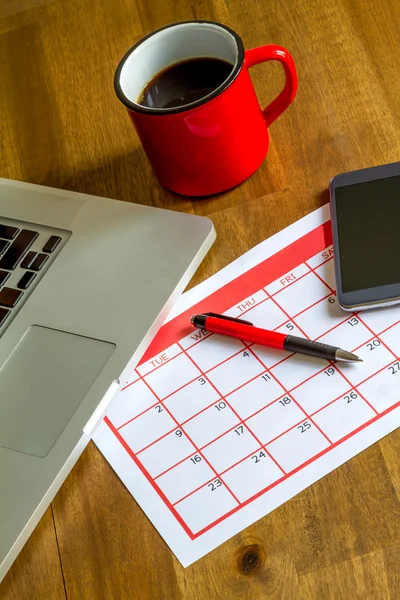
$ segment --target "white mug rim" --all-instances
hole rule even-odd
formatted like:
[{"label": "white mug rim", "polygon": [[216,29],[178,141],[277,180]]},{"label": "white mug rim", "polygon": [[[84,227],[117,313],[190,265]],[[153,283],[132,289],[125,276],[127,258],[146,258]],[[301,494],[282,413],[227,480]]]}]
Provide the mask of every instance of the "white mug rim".
[{"label": "white mug rim", "polygon": [[[244,60],[244,47],[241,39],[236,32],[227,26],[218,22],[197,20],[174,23],[158,29],[143,37],[128,50],[119,63],[114,76],[114,86],[116,94],[119,99],[129,110],[143,114],[156,115],[162,115],[175,114],[187,111],[209,102],[219,95],[229,87],[241,70]],[[129,98],[124,91],[121,84],[121,74],[126,62],[134,51],[141,45],[152,37],[165,30],[186,25],[198,25],[209,25],[223,29],[233,37],[237,50],[237,59],[230,74],[221,85],[206,96],[194,102],[174,108],[156,108],[146,107],[136,102]]]}]

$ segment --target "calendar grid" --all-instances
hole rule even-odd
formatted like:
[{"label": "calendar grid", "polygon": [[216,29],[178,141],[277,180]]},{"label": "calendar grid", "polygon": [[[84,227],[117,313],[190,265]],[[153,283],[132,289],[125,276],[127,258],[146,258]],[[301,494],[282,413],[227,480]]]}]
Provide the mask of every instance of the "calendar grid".
[{"label": "calendar grid", "polygon": [[[330,333],[336,329],[341,325],[347,322],[349,317],[346,317],[340,322],[329,329],[320,335],[315,337],[315,341],[317,341],[321,338],[325,336],[329,333]],[[356,314],[355,312],[354,314]]]},{"label": "calendar grid", "polygon": [[[244,419],[242,419],[243,424],[244,424],[266,408],[279,401],[287,396],[291,396],[291,392],[302,385],[305,382],[286,392],[279,397],[273,400],[261,408]],[[307,416],[305,413],[305,417],[312,419],[312,417],[319,413],[329,406],[334,403],[353,390],[354,386],[349,383],[349,386],[344,393],[339,395],[329,402]],[[203,446],[199,447],[199,451],[202,451],[219,439],[237,428],[236,424],[235,426],[224,432]],[[193,453],[189,453],[179,461],[155,477],[154,480],[156,480],[169,471],[185,461],[192,456]],[[274,438],[273,438],[267,443],[271,443],[282,436],[295,427],[307,420],[303,418]],[[376,375],[388,368],[393,363],[391,362],[375,373],[372,374],[364,380],[360,382],[359,386],[365,383]],[[230,467],[221,472],[221,475],[243,461],[255,452],[252,452]],[[149,447],[147,446],[139,451],[135,454],[138,455]],[[171,434],[171,433],[176,430],[175,428],[166,433],[163,437]],[[203,412],[213,406],[213,403],[202,410]],[[319,373],[323,372],[323,369],[308,379],[310,380]],[[160,438],[148,445],[150,446],[163,438]],[[196,414],[185,422],[187,422],[198,415]],[[379,413],[371,406],[371,407],[377,415]],[[258,450],[263,448],[261,442]],[[181,425],[182,426],[186,423],[182,420]],[[245,382],[241,387],[248,385]],[[231,394],[227,394],[228,397]]]},{"label": "calendar grid", "polygon": [[[336,291],[330,286],[328,282],[324,281],[324,279],[317,273],[315,269],[311,267],[306,260],[305,263],[319,280],[330,289],[331,293],[336,296]],[[372,409],[375,414],[379,414],[376,410],[361,393],[357,390],[358,394],[367,405]],[[353,388],[350,381],[342,371],[338,369],[338,371],[340,374],[346,381],[353,390]],[[334,366],[334,361],[329,361],[333,368]],[[358,319],[362,322],[362,321],[358,315]],[[327,260],[334,260],[332,258]],[[333,330],[336,328],[334,327],[331,329]],[[368,328],[371,333],[373,332]],[[336,325],[337,328],[340,325]]]},{"label": "calendar grid", "polygon": [[[272,300],[284,313],[288,318],[289,321],[293,321],[296,325],[299,330],[305,338],[310,339],[306,333],[299,325],[296,321],[296,317],[290,319],[290,316],[284,308],[271,296],[270,297]],[[318,426],[311,417],[312,416],[308,415],[295,399],[291,396],[292,401],[304,412],[306,416],[306,420],[309,419],[313,424],[321,433],[327,440],[331,444],[333,443],[329,438]],[[309,270],[307,273],[297,280],[298,281],[302,278],[309,274]],[[305,260],[306,266],[312,271],[312,270]],[[289,391],[284,388],[287,395],[290,395]],[[278,382],[283,387],[282,383],[275,378]],[[327,298],[332,294],[329,294],[325,297]],[[326,285],[324,281],[320,278],[322,282]],[[307,307],[306,311],[311,307]],[[283,289],[288,289],[289,286]],[[324,298],[319,301],[322,301],[326,298]],[[274,377],[273,373],[270,374]]]},{"label": "calendar grid", "polygon": [[284,288],[280,289],[273,293],[272,294],[267,291],[266,286],[262,289],[268,294],[268,297],[279,296],[279,294],[288,289],[293,285],[297,283],[307,276],[311,270],[308,266],[309,270],[304,273],[296,278],[294,281],[287,283],[287,284]]},{"label": "calendar grid", "polygon": [[[262,411],[265,408],[276,402],[281,398],[287,395],[291,396],[291,393],[324,371],[327,367],[323,367],[318,371],[312,375],[308,378],[304,379],[301,383],[289,389],[279,398],[273,400],[268,404],[264,407],[252,414],[243,421],[245,421],[256,415],[257,413]],[[150,410],[162,402],[158,399],[155,403],[148,408],[141,412],[132,419],[126,423],[125,423],[116,429],[121,429],[134,420],[140,417],[144,413]],[[215,404],[215,402],[212,402],[200,411],[189,418],[181,422],[180,426],[184,425],[188,422],[207,410]],[[258,378],[261,375],[257,375],[248,381],[247,381],[230,392],[221,398],[225,399],[230,395],[242,388],[252,381]],[[372,374],[362,381],[357,385],[361,385],[366,382],[373,377],[378,373],[389,366],[393,362],[390,362],[384,367],[375,373]],[[176,428],[172,428],[172,429],[152,442],[149,446],[153,445],[155,443],[164,437],[175,431]],[[349,391],[355,387],[348,380],[346,377],[344,377],[347,382],[349,386]],[[273,365],[275,367],[277,366],[294,354],[293,352],[292,354],[281,361]],[[389,330],[400,322],[400,320],[393,325],[387,328],[381,333],[383,333]],[[356,352],[359,347],[365,346],[365,342],[358,347],[352,349],[352,352]],[[136,453],[138,454],[142,452],[148,448],[148,445],[143,448]],[[378,337],[374,335],[367,340],[367,344],[370,340],[378,338]],[[218,438],[216,438],[201,448],[202,449],[206,447]],[[338,397],[331,401],[330,403],[334,402],[342,396],[338,396]],[[266,374],[270,371],[263,365]],[[251,344],[248,344],[244,347],[251,349]],[[165,397],[163,401],[173,395],[173,393]],[[190,381],[190,383],[197,380],[197,376],[195,379]],[[222,364],[228,360],[227,359],[218,364]],[[208,371],[204,371],[203,375],[206,375]],[[187,385],[177,389],[180,390]],[[225,435],[224,433],[217,437]],[[241,351],[235,354],[240,354]],[[212,371],[215,367],[209,370]],[[271,373],[272,377],[274,375]],[[342,376],[344,375],[340,373]],[[318,410],[316,413],[320,411]]]},{"label": "calendar grid", "polygon": [[[372,335],[372,339],[377,338],[379,339],[379,337],[368,325],[360,316],[360,311],[352,313],[358,316],[357,317],[362,324],[369,330]],[[330,285],[322,279],[316,271],[305,261],[305,263],[310,269],[323,283],[329,287],[332,293],[336,296],[336,291],[332,289]],[[397,358],[390,348],[387,346],[383,340],[379,340],[395,358]],[[391,326],[387,329],[394,327],[396,323]],[[382,335],[383,331],[379,334]],[[327,260],[333,260],[332,258]]]},{"label": "calendar grid", "polygon": [[[196,450],[196,454],[199,454],[201,457],[214,473],[215,477],[217,478],[219,477],[217,472],[197,446],[188,434],[183,430],[183,433],[186,437],[192,444]],[[176,429],[181,431],[181,426],[170,410],[166,406],[162,400],[158,398],[160,404],[173,420],[177,426]],[[232,496],[237,503],[240,504],[240,502],[230,488],[224,483],[226,488]],[[156,393],[150,386],[143,376],[141,378],[148,387],[153,394],[157,397]],[[154,441],[150,446],[154,445]]]},{"label": "calendar grid", "polygon": [[[301,311],[292,317],[288,317],[287,321],[284,322],[279,326],[273,329],[274,331],[287,324],[292,322],[295,319],[300,316],[304,313],[311,308],[315,306],[324,300],[330,297],[333,294],[329,294],[321,299],[320,299]],[[155,367],[154,368],[152,372],[153,372],[161,368],[179,356],[184,354],[184,350],[182,348],[182,351],[176,355],[166,361],[162,364]],[[194,347],[200,343],[205,339],[215,334],[211,333],[210,334],[194,343],[190,348],[192,349]],[[278,292],[277,292],[271,296],[267,295],[265,299],[258,304],[258,306],[269,299],[274,300],[274,296],[275,296],[280,293]],[[121,392],[132,386],[138,380],[135,380],[135,381],[127,383],[126,385],[121,388]],[[245,314],[250,311],[252,307],[242,311],[241,316]],[[316,340],[329,332],[325,332],[322,335],[315,338]],[[222,362],[218,364],[213,367],[214,368],[226,361],[220,361]],[[289,358],[289,356],[282,359],[282,362],[288,358]],[[290,284],[284,289],[288,289],[292,284]],[[338,326],[337,325],[333,327],[332,326],[332,330],[336,328]],[[187,383],[181,387],[183,388],[186,387]],[[346,322],[346,317],[342,322]],[[140,378],[141,376],[138,372],[138,377]],[[176,390],[172,393],[174,393],[179,390]],[[332,259],[327,259],[329,260],[325,262],[330,262],[328,261]],[[237,354],[241,353],[239,351]],[[355,313],[353,314],[357,314],[359,313]],[[376,337],[375,334],[374,337]],[[284,290],[279,290],[282,291]]]},{"label": "calendar grid", "polygon": [[[373,337],[370,339],[378,339],[383,346],[392,354],[394,358],[398,358],[397,357],[389,347],[387,344],[385,344],[384,340],[380,339],[380,335],[382,335],[382,333],[378,335],[374,333],[374,332],[360,316],[358,313],[357,317],[362,324],[369,330]],[[392,325],[389,329],[393,327],[393,325]]]},{"label": "calendar grid", "polygon": [[[328,282],[327,282],[317,273],[315,268],[311,267],[307,261],[305,261],[305,263],[313,274],[325,285],[330,289],[331,294],[335,295],[336,297],[336,291],[330,286]],[[332,257],[325,262],[329,262],[329,260],[333,261],[333,257]]]},{"label": "calendar grid", "polygon": [[[243,420],[246,421],[260,412],[265,408],[278,401],[285,396],[289,395],[298,388],[315,377],[327,368],[323,366],[320,370],[308,378],[304,379],[301,383],[285,392],[281,397],[273,400],[258,411]],[[125,423],[124,423],[117,428],[119,431],[127,425],[155,407],[163,402],[177,392],[174,392],[163,398],[163,400],[157,399],[156,402]],[[159,441],[174,432],[177,429],[174,427],[152,442],[135,453],[140,454]],[[200,411],[189,418],[181,421],[180,425],[181,427],[213,406],[214,406],[215,402],[213,402],[206,406]],[[239,386],[224,396],[220,396],[224,401],[229,396],[247,385],[258,378],[260,374],[259,374]],[[199,449],[202,450],[218,439],[227,433],[225,432]],[[274,364],[274,368],[295,354],[291,353],[289,356]],[[190,381],[185,385],[180,387],[177,391],[179,391],[191,383],[198,380],[198,376],[196,378]],[[246,344],[243,346],[251,351],[252,344]],[[265,372],[260,375],[269,373],[269,370],[263,365]],[[231,357],[218,364],[218,366],[230,360]],[[215,368],[215,367],[201,374],[205,375]],[[243,351],[241,350],[232,356],[240,354]],[[191,456],[191,454],[189,454],[184,460]],[[160,478],[160,475],[156,476]]]},{"label": "calendar grid", "polygon": [[[180,355],[183,354],[183,350],[177,354],[167,360],[161,364],[153,368],[152,372],[153,372],[159,369],[169,363]],[[124,386],[121,389],[122,392],[134,384],[141,376],[141,374],[135,368],[135,374],[136,372],[138,378],[133,381],[128,383]],[[203,337],[195,342],[191,347],[192,348],[194,347],[212,334],[211,333],[208,335]]]},{"label": "calendar grid", "polygon": [[171,503],[168,498],[157,485],[138,459],[135,454],[116,428],[113,425],[107,415],[104,419],[105,423],[113,433],[123,447],[147,480],[172,513],[180,525],[191,539],[195,539],[193,533]]},{"label": "calendar grid", "polygon": [[[290,396],[295,390],[325,371],[326,367],[322,367],[319,371],[304,380],[299,384],[289,389],[283,394],[247,417],[243,419],[243,423],[255,416],[269,406],[277,402],[285,396]],[[159,399],[152,405],[134,417],[129,421],[119,426],[116,430],[120,430],[128,424],[141,416],[145,413],[164,401],[174,394],[172,393],[165,397],[162,401]],[[174,427],[152,442],[135,453],[138,455],[148,449],[148,448],[175,431],[177,427]],[[200,411],[189,418],[180,422],[180,427],[184,426],[185,424],[193,419],[213,406],[216,402],[212,402]],[[220,396],[224,401],[229,396],[259,377],[261,375],[257,375],[252,379],[247,381],[224,396]],[[313,413],[309,415],[305,414],[306,418],[311,418],[329,405],[340,399],[344,395],[342,394],[337,397]],[[392,363],[392,361],[378,371],[370,375],[358,384],[360,386],[385,369],[389,367]],[[235,426],[231,429],[221,434],[203,446],[198,449],[201,451],[230,431],[235,429]],[[190,453],[177,463],[165,471],[166,472],[189,458],[194,453]],[[349,386],[345,393],[349,392],[356,387],[344,377]],[[381,332],[383,333],[389,330],[400,322],[400,320],[392,325]],[[263,365],[265,372],[261,374],[269,373],[273,378],[273,374]],[[368,342],[378,337],[374,335],[366,341]],[[251,344],[248,344],[244,347],[251,349]],[[280,361],[273,366],[277,366],[284,361]],[[301,423],[306,419],[301,419],[296,425]],[[164,472],[156,476],[155,479],[159,478]],[[357,352],[358,347],[351,350],[354,352]],[[189,383],[198,380],[197,376],[195,379],[190,381]],[[360,347],[365,346],[365,342],[359,346]],[[282,360],[287,360],[292,354]],[[377,412],[371,405],[371,407],[375,413]],[[283,434],[282,434],[273,439],[275,440]],[[207,375],[207,370],[204,374],[202,375]],[[179,390],[187,386],[182,386]],[[238,355],[242,350],[237,353]],[[227,361],[222,361],[222,363]]]},{"label": "calendar grid", "polygon": [[[160,403],[157,399],[152,405],[144,409],[139,413],[127,421],[117,427],[117,431],[123,428],[127,425],[139,418],[143,415],[148,411],[154,408]],[[123,391],[128,388],[123,388],[122,392]]]},{"label": "calendar grid", "polygon": [[[367,422],[361,425],[326,448],[268,486],[259,492],[228,512],[222,517],[214,521],[207,526],[197,532],[193,532],[177,512],[166,496],[158,486],[148,472],[142,465],[130,447],[111,422],[108,417],[103,418],[106,424],[116,437],[149,482],[174,515],[177,520],[188,535],[192,540],[196,539],[233,514],[238,510],[246,506],[272,489],[307,466],[320,458],[338,446],[391,412],[396,408],[400,407],[400,400],[399,402],[383,411]],[[228,471],[236,465],[234,465],[224,472]],[[199,487],[196,491],[205,485]]]},{"label": "calendar grid", "polygon": [[[331,444],[332,442],[328,437],[318,426],[312,419],[311,417],[300,405],[285,387],[281,381],[275,376],[271,369],[269,373],[275,380],[275,381],[281,385],[285,392],[286,396],[290,397],[291,401],[293,401],[304,414],[306,419],[301,420],[296,426],[300,424],[304,421],[310,420],[313,424],[322,434],[327,440]],[[256,359],[266,368],[262,362],[260,358],[253,353]],[[281,436],[276,436],[278,437],[274,439],[276,439]],[[270,443],[275,440],[272,440]],[[250,351],[252,351],[250,347]],[[293,427],[289,428],[292,429]]]},{"label": "calendar grid", "polygon": [[[239,415],[231,405],[227,399],[228,394],[225,396],[221,396],[226,404],[234,414],[238,420],[238,425],[237,423],[236,428],[241,425],[246,425]],[[203,377],[205,377],[209,384],[219,393],[218,389],[216,387],[210,380],[205,373],[201,372]],[[263,448],[263,445],[254,432],[250,430],[252,435],[259,444],[259,448]],[[270,456],[271,460],[276,464],[281,471],[285,474],[285,472],[283,469],[272,456]],[[186,353],[189,359],[199,368],[196,364],[194,360]],[[214,438],[211,443],[215,442],[219,438]],[[227,433],[225,432],[218,437],[221,437]],[[245,346],[246,348],[250,348],[246,345]],[[247,382],[242,385],[245,385],[249,382]]]},{"label": "calendar grid", "polygon": [[357,386],[352,386],[350,381],[349,380],[345,375],[345,374],[340,371],[339,371],[342,377],[344,378],[351,388],[357,390],[358,395],[359,395],[366,404],[372,409],[375,414],[378,414],[378,412],[366,398],[360,392],[358,388],[355,387]]},{"label": "calendar grid", "polygon": [[398,325],[400,325],[400,319],[394,323],[390,326],[389,326],[381,331],[379,334],[379,335],[383,335],[381,334],[385,333],[391,329],[392,329]]},{"label": "calendar grid", "polygon": [[[306,416],[327,440],[331,444],[333,443],[326,434],[318,425],[312,418],[309,414],[305,413]],[[292,318],[292,321],[303,335],[306,339],[310,339],[306,332],[302,329],[296,320],[296,316]],[[319,302],[322,302],[331,296],[331,294],[333,291],[325,282],[322,278],[318,276],[319,280],[330,289],[330,293],[322,298]],[[304,277],[309,274],[310,271],[316,275],[315,270],[311,268],[309,264],[305,260],[304,264],[311,270],[301,277]],[[280,309],[285,313],[290,321],[290,316],[278,302],[276,302]],[[292,395],[291,398],[298,407],[305,412],[300,405]],[[304,312],[310,309],[312,305],[307,307]],[[290,391],[286,390],[286,394],[290,395]],[[306,382],[304,380],[301,385]],[[270,298],[275,301],[273,297]]]},{"label": "calendar grid", "polygon": [[[160,365],[156,357],[146,363],[142,362],[135,371],[135,378],[122,389],[127,390],[141,382],[149,392],[148,405],[132,417],[116,426],[108,416],[105,422],[189,537],[194,540],[359,432],[400,406],[400,399],[387,407],[367,398],[369,383],[389,372],[394,374],[400,369],[399,356],[382,337],[400,323],[399,318],[376,334],[373,327],[355,312],[343,318],[335,317],[337,323],[314,336],[307,332],[309,315],[318,315],[330,298],[335,297],[330,305],[336,315],[336,294],[322,270],[332,264],[331,248],[324,246],[307,258],[303,249],[300,253],[302,261],[291,269],[279,268],[287,273],[262,286],[235,307],[240,317],[254,310],[270,310],[282,315],[278,325],[270,328],[278,331],[290,324],[308,339],[320,339],[334,335],[337,329],[356,319],[361,331],[355,338],[359,343],[353,351],[360,349],[360,353],[378,348],[374,340],[383,348],[373,372],[356,379],[335,362],[328,361],[321,367],[307,367],[312,371],[298,381],[294,378],[284,382],[283,362],[290,366],[297,356],[292,352],[282,358],[277,355],[271,363],[266,362],[255,344],[238,341],[227,346],[217,361],[208,355],[206,341],[215,334],[204,335],[196,340],[173,339],[172,356],[164,355]],[[209,522],[192,521],[187,503],[202,503],[206,488],[225,489],[231,500],[225,499]],[[155,430],[151,439],[134,449],[129,442],[130,428],[140,427],[141,420],[149,417],[159,405],[167,416],[163,429]],[[346,427],[332,438],[329,432],[329,410],[346,403],[357,402],[362,414],[346,432]],[[310,427],[314,428],[316,437],[310,455],[304,454],[291,463],[282,454],[282,441],[301,435]],[[178,475],[180,469],[185,469],[196,456],[201,457],[203,475],[184,492],[169,487]],[[179,398],[202,381],[210,400],[193,406],[197,410],[179,415]],[[259,489],[245,490],[238,485],[237,473],[253,468],[256,463],[264,464],[265,481]],[[263,379],[273,385],[271,398],[266,397],[254,411],[247,407],[246,386],[256,385]],[[176,442],[174,433],[185,442],[184,450],[160,470],[154,461],[155,450]],[[160,369],[173,369],[177,361],[186,361],[188,372],[160,394]],[[288,303],[290,297],[285,291],[297,284],[310,285],[319,291],[309,295],[310,303],[306,307]],[[325,398],[309,401],[304,389],[328,375]],[[210,434],[203,432],[199,424],[209,422],[208,412],[214,408],[222,415],[220,425]],[[271,410],[289,411],[290,418],[280,424],[279,420],[266,432],[261,424],[271,425],[268,416]],[[229,442],[230,436],[241,443],[237,456],[223,455],[217,449]],[[241,360],[242,354],[250,366],[238,372],[228,383],[223,374]],[[237,404],[242,396],[246,405]],[[261,272],[261,263],[254,268]],[[287,247],[283,255],[290,256]],[[314,239],[321,238],[313,233]],[[278,272],[275,264],[275,277]]]},{"label": "calendar grid", "polygon": [[[280,310],[285,314],[288,319],[288,323],[295,320],[296,316],[292,318],[290,316],[284,308],[284,307],[280,305],[278,301],[274,298],[274,295],[270,296],[268,295],[269,297]],[[302,335],[309,339],[307,335],[297,323],[296,324],[297,326]],[[304,310],[306,311],[311,307],[307,307],[308,308]],[[287,289],[289,288],[284,288]]]}]

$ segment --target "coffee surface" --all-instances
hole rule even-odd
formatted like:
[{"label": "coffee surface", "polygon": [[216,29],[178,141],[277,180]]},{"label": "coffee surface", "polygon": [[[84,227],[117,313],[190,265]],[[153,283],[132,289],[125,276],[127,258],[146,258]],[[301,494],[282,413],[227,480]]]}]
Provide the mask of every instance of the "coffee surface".
[{"label": "coffee surface", "polygon": [[214,91],[225,81],[232,71],[233,65],[221,59],[209,57],[186,60],[172,65],[157,74],[144,88],[139,96],[138,103],[144,107],[160,109],[180,107],[194,102],[203,98]]}]

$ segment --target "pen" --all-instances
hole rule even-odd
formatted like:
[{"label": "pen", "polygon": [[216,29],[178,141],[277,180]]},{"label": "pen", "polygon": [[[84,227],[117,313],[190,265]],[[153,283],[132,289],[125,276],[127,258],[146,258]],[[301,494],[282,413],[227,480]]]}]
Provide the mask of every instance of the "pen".
[{"label": "pen", "polygon": [[240,339],[272,348],[294,352],[332,361],[349,362],[362,362],[361,358],[352,353],[337,347],[310,340],[296,336],[284,334],[255,327],[251,322],[214,313],[209,312],[191,316],[191,322],[195,327],[199,329]]}]

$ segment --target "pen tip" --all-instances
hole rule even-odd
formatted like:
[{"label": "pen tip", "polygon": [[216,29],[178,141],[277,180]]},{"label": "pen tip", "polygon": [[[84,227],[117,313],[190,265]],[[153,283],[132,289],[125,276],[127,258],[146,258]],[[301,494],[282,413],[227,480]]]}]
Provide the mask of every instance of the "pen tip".
[{"label": "pen tip", "polygon": [[338,349],[335,354],[335,357],[336,361],[343,362],[363,362],[363,359],[359,357],[351,352],[345,351],[347,350]]},{"label": "pen tip", "polygon": [[192,315],[190,319],[191,323],[194,324],[194,320],[196,315]]}]

